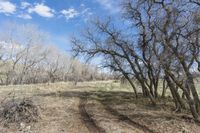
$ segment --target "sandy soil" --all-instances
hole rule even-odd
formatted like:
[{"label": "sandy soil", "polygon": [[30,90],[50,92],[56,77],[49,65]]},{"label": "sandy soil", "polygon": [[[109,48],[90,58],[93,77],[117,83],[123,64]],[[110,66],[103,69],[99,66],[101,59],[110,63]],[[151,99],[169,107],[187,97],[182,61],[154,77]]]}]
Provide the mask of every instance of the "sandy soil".
[{"label": "sandy soil", "polygon": [[89,83],[79,83],[76,87],[71,83],[62,83],[34,85],[10,86],[0,87],[0,101],[13,96],[6,96],[10,92],[15,91],[15,97],[20,98],[27,97],[31,98],[40,109],[40,114],[41,118],[35,123],[10,124],[7,128],[0,122],[0,133],[149,133],[199,133],[200,129],[200,126],[193,121],[187,111],[178,114],[173,111],[173,105],[169,98],[164,101],[159,101],[159,105],[156,107],[149,106],[149,100],[140,98],[136,100],[132,92],[127,89],[123,90],[119,90],[119,86],[115,84],[110,85],[110,82],[93,82]]}]

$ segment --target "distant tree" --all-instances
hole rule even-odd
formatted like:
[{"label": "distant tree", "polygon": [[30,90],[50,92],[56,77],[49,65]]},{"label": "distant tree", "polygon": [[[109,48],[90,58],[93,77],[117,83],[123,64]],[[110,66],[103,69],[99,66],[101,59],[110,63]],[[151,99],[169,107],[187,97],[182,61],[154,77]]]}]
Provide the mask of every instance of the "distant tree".
[{"label": "distant tree", "polygon": [[[1,84],[7,84],[5,85],[14,84],[24,84],[35,83],[48,82],[65,81],[75,76],[79,77],[78,80],[88,80],[89,78],[87,77],[89,66],[84,66],[86,65],[81,63],[77,60],[71,59],[67,54],[50,45],[50,39],[48,34],[40,30],[37,26],[30,24],[19,24],[11,22],[6,22],[0,30],[0,78]],[[93,74],[97,74],[92,72],[88,75]],[[74,69],[72,73],[72,68],[76,68]],[[85,74],[81,74],[82,71]]]}]

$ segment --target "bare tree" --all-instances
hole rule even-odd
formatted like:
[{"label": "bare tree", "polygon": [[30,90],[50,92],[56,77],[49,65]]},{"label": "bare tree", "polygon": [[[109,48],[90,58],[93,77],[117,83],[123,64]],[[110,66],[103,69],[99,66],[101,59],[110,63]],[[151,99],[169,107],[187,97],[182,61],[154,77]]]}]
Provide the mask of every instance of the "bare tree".
[{"label": "bare tree", "polygon": [[[107,59],[112,59],[112,60],[116,65],[118,70],[122,72],[122,73],[130,82],[131,85],[132,83],[128,76],[126,71],[127,69],[122,68],[119,62],[119,60],[124,60],[126,61],[122,64],[128,64],[130,72],[127,73],[132,73],[140,83],[142,87],[144,96],[148,96],[151,100],[152,104],[156,105],[154,98],[154,96],[150,92],[149,87],[150,85],[144,74],[142,67],[146,66],[144,65],[140,65],[144,63],[143,62],[143,61],[134,49],[134,42],[128,39],[130,38],[125,37],[121,31],[116,29],[110,22],[111,21],[104,22],[96,21],[94,24],[94,29],[87,29],[85,33],[82,35],[85,37],[85,41],[83,42],[75,38],[72,40],[73,46],[73,50],[75,54],[79,54],[81,53],[87,55],[88,59],[93,57],[97,55],[100,55]],[[98,33],[102,33],[102,37],[98,37]],[[114,66],[111,67],[112,69]],[[108,66],[110,67],[110,64]],[[135,89],[135,87],[132,88]]]},{"label": "bare tree", "polygon": [[[137,95],[137,91],[132,81],[133,76],[137,80],[142,88],[143,94],[144,96],[148,96],[153,104],[156,104],[155,100],[158,96],[158,85],[161,78],[166,82],[171,92],[176,107],[176,111],[181,111],[182,108],[185,108],[185,101],[181,98],[185,97],[195,120],[199,121],[199,111],[200,103],[198,94],[195,86],[194,79],[191,69],[196,64],[200,65],[199,58],[200,49],[199,44],[199,15],[195,14],[195,12],[199,12],[199,6],[198,1],[178,0],[177,1],[171,0],[163,0],[159,1],[153,0],[130,0],[124,1],[123,8],[124,10],[123,17],[133,25],[125,30],[126,29],[120,29],[113,24],[110,19],[107,21],[96,21],[91,24],[81,36],[80,39],[74,38],[72,40],[73,51],[75,55],[84,55],[88,59],[100,56],[105,59],[103,63],[103,67],[108,67],[112,70],[119,72],[127,79],[132,86]],[[183,93],[183,96],[181,97],[179,93],[180,89]],[[167,88],[163,87],[163,96]],[[133,33],[137,33],[134,36]]]},{"label": "bare tree", "polygon": [[[197,92],[195,86],[193,78],[191,71],[190,71],[195,62],[195,59],[199,50],[199,46],[192,43],[191,42],[192,39],[187,37],[195,34],[199,31],[190,15],[196,11],[200,8],[196,8],[186,1],[153,1],[149,0],[147,1],[129,1],[125,3],[125,17],[129,19],[129,20],[133,20],[134,24],[138,27],[140,31],[141,41],[142,46],[150,48],[151,51],[154,51],[154,54],[161,65],[167,81],[176,104],[177,109],[180,110],[181,107],[183,107],[182,101],[177,91],[178,87],[182,90],[186,96],[192,113],[195,119],[199,120],[198,112],[199,108],[199,97]],[[154,11],[156,10],[163,13],[158,14]],[[193,100],[190,95],[190,90],[194,98]],[[186,14],[185,9],[188,9]]]}]

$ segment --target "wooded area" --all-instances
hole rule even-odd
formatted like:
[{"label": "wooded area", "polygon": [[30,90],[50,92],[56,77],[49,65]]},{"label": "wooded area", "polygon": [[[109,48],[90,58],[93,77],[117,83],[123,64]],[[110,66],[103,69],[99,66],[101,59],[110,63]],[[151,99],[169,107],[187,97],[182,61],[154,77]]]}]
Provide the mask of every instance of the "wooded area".
[{"label": "wooded area", "polygon": [[20,0],[16,1],[6,0],[0,0],[0,26],[0,133],[96,133],[199,133],[200,129],[200,19],[200,0],[85,0],[49,1],[45,0],[39,1],[28,1]]},{"label": "wooded area", "polygon": [[158,84],[163,81],[162,94],[163,99],[165,96],[166,89],[169,88],[175,105],[175,111],[179,113],[182,109],[189,108],[194,119],[199,122],[200,120],[200,100],[194,80],[200,71],[200,2],[197,0],[138,0],[127,0],[122,2],[123,10],[122,10],[124,22],[127,25],[124,25],[119,28],[114,20],[111,18],[105,20],[101,19],[92,22],[80,37],[74,37],[72,40],[74,56],[80,55],[84,55],[88,60],[99,56],[104,59],[103,66],[108,68],[123,75],[133,88],[136,97],[138,97],[138,86],[133,82],[136,80],[142,88],[142,93],[143,97],[149,97],[152,105],[156,106],[156,100],[160,97],[158,93]]},{"label": "wooded area", "polygon": [[7,22],[0,31],[0,85],[18,84],[45,83],[49,82],[62,81],[76,81],[74,82],[82,81],[97,80],[101,80],[106,78],[105,74],[100,72],[99,68],[97,66],[88,64],[86,63],[82,63],[78,60],[71,57],[64,52],[55,47],[49,40],[48,34],[40,30],[37,26],[30,24],[24,24],[20,25],[16,23],[12,22]]}]

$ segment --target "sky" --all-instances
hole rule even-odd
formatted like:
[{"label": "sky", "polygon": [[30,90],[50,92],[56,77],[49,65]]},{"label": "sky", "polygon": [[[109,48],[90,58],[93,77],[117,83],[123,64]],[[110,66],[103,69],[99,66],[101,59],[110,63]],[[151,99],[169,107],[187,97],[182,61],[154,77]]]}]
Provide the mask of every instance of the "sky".
[{"label": "sky", "polygon": [[111,16],[112,17],[119,17],[119,13],[120,9],[119,0],[0,0],[0,22],[4,22],[9,21],[14,22],[20,24],[26,24],[28,23],[36,25],[42,30],[48,33],[51,37],[51,41],[60,49],[66,51],[70,51],[70,37],[74,35],[79,34],[81,30],[83,30],[92,19]]}]

